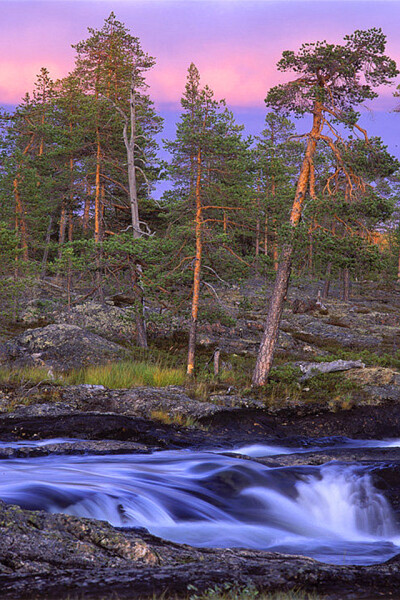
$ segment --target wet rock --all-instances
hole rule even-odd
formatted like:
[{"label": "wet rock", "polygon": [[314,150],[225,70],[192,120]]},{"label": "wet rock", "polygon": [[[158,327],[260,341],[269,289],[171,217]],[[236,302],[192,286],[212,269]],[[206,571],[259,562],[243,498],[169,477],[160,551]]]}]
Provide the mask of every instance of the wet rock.
[{"label": "wet rock", "polygon": [[82,440],[60,441],[54,440],[54,442],[48,443],[41,445],[29,445],[29,441],[17,447],[12,445],[0,447],[0,459],[17,458],[25,458],[58,454],[73,455],[81,455],[85,454],[104,455],[143,453],[147,453],[160,449],[152,446],[151,450],[144,444],[132,442],[123,442],[116,440]]},{"label": "wet rock", "polygon": [[187,596],[224,586],[231,590],[249,588],[262,591],[288,591],[300,588],[310,592],[316,589],[328,599],[392,597],[392,591],[400,587],[400,571],[398,558],[393,559],[384,564],[367,567],[327,565],[305,557],[267,552],[238,549],[199,549],[164,541],[141,530],[117,530],[103,522],[63,515],[29,511],[0,503],[0,582],[3,599],[24,599],[38,597],[57,600],[82,598],[82,593],[86,599],[116,596],[120,598],[143,598]]},{"label": "wet rock", "polygon": [[86,331],[75,325],[59,324],[53,324],[42,328],[30,329],[5,344],[8,364],[15,366],[33,365],[49,367],[61,371],[84,367],[90,364],[99,364],[119,359],[125,356],[126,352],[124,348],[90,332]]}]

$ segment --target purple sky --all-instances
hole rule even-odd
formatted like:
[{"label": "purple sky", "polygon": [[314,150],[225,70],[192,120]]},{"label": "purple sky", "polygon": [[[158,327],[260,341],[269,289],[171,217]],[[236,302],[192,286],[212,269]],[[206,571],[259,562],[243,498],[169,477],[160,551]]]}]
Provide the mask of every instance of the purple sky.
[{"label": "purple sky", "polygon": [[[400,63],[400,1],[310,1],[283,0],[276,2],[268,0],[123,0],[110,2],[106,0],[80,1],[0,0],[0,105],[16,104],[25,92],[31,90],[36,73],[45,65],[54,78],[64,76],[73,66],[72,44],[87,37],[87,27],[99,28],[112,9],[140,40],[144,49],[157,58],[157,65],[149,76],[152,96],[167,121],[164,137],[171,137],[186,77],[187,68],[192,60],[199,68],[203,84],[207,83],[215,92],[217,98],[225,98],[240,122],[244,122],[249,133],[257,133],[262,126],[265,110],[263,101],[269,87],[283,80],[274,66],[284,49],[296,49],[303,42],[321,40],[339,42],[344,35],[358,29],[381,26],[388,39],[387,53]],[[372,134],[380,134],[393,152],[400,155],[397,144],[400,139],[400,114],[391,113],[397,102],[392,96],[393,88],[382,89],[382,95],[363,116],[363,123]]]}]

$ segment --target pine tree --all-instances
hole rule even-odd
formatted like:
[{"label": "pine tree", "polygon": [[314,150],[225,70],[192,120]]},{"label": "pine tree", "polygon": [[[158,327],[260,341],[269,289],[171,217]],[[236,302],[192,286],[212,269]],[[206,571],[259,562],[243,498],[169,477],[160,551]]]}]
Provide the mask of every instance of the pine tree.
[{"label": "pine tree", "polygon": [[214,251],[214,267],[218,253],[232,253],[229,243],[229,231],[235,220],[228,216],[245,210],[246,202],[251,198],[251,189],[248,170],[250,163],[249,140],[243,140],[241,134],[242,128],[235,123],[232,113],[226,109],[224,102],[217,103],[209,86],[201,87],[199,73],[193,62],[189,68],[185,92],[181,101],[183,113],[178,124],[175,141],[167,143],[166,147],[172,155],[170,174],[175,186],[170,201],[174,199],[176,208],[181,215],[180,222],[186,225],[184,229],[188,242],[185,250],[192,247],[191,242],[194,233],[194,253],[181,258],[182,246],[178,252],[179,265],[193,263],[193,281],[188,351],[187,372],[190,377],[194,374],[196,337],[203,268],[216,270],[204,264],[204,250]]},{"label": "pine tree", "polygon": [[368,145],[368,136],[357,123],[358,116],[354,108],[365,100],[377,97],[374,87],[389,84],[398,72],[394,61],[384,55],[386,38],[378,28],[365,31],[357,31],[345,37],[343,45],[329,45],[326,41],[302,45],[298,53],[286,50],[277,66],[280,71],[292,71],[298,75],[297,79],[271,89],[266,99],[267,105],[284,113],[291,112],[298,115],[311,114],[313,118],[312,130],[306,136],[307,144],[299,176],[289,221],[292,233],[282,249],[276,280],[269,307],[266,325],[253,375],[253,386],[265,385],[272,364],[284,299],[287,293],[293,255],[293,236],[300,221],[304,202],[308,189],[311,197],[315,196],[315,171],[314,160],[318,141],[327,144],[337,159],[338,166],[352,189],[359,183],[356,173],[346,167],[338,142],[345,142],[335,127],[335,123],[340,123],[363,135],[364,143]]},{"label": "pine tree", "polygon": [[[295,183],[294,178],[298,173],[302,144],[295,140],[295,125],[286,117],[274,112],[269,112],[265,118],[265,127],[256,140],[255,156],[258,181],[257,189],[259,197],[259,209],[263,214],[263,239],[264,253],[267,257],[270,246],[272,250],[272,259],[275,272],[278,267],[279,245],[280,230],[287,221],[290,210],[290,200],[293,193]],[[257,224],[257,231],[259,231],[261,224]]]}]

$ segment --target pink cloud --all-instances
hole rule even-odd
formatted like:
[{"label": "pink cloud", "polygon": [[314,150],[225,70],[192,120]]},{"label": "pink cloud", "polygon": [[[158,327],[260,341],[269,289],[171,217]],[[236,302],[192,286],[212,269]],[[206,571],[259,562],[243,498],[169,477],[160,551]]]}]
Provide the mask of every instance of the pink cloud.
[{"label": "pink cloud", "polygon": [[[157,64],[148,77],[153,99],[159,104],[178,104],[184,88],[188,65],[193,61],[199,68],[203,85],[207,84],[214,90],[216,99],[225,98],[229,106],[262,106],[268,88],[284,80],[286,76],[278,72],[275,65],[283,50],[287,48],[296,49],[302,42],[325,38],[334,42],[340,41],[344,33],[371,25],[370,21],[387,28],[389,36],[388,54],[400,60],[400,45],[393,13],[400,13],[400,3],[371,2],[367,4],[337,1],[333,10],[332,3],[270,2],[201,2],[121,2],[117,3],[101,2],[6,2],[0,2],[0,29],[0,103],[17,103],[26,91],[32,90],[36,75],[42,66],[46,66],[54,79],[66,75],[73,66],[73,51],[70,45],[87,36],[86,26],[99,27],[111,9],[115,9],[118,17],[141,39],[145,50],[157,57]],[[391,92],[385,88],[382,92],[385,97],[391,96]],[[360,11],[361,6],[368,6],[372,9]],[[389,3],[395,7],[389,11]]]},{"label": "pink cloud", "polygon": [[39,58],[34,58],[26,62],[15,61],[11,60],[0,60],[0,96],[1,102],[8,104],[18,103],[25,93],[33,91],[36,77],[43,65],[49,70],[51,78],[55,80],[64,76],[68,71],[69,65],[64,59],[57,62],[52,60],[42,60]]}]

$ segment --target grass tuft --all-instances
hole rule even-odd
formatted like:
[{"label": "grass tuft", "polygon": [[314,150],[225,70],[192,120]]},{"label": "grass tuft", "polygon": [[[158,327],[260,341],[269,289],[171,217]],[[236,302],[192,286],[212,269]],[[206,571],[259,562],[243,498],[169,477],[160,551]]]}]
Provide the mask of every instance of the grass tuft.
[{"label": "grass tuft", "polygon": [[188,428],[207,429],[199,423],[195,418],[190,416],[177,413],[172,414],[167,412],[163,410],[153,410],[151,413],[151,418],[162,423],[167,424],[173,424],[184,427]]},{"label": "grass tuft", "polygon": [[69,373],[65,378],[65,383],[70,384],[84,384],[103,385],[110,389],[119,389],[136,387],[140,386],[163,387],[171,385],[183,385],[185,381],[185,373],[183,369],[165,367],[160,364],[152,364],[140,362],[125,362],[112,363],[104,365],[92,366],[76,371]]},{"label": "grass tuft", "polygon": [[66,373],[57,373],[46,367],[23,367],[12,369],[0,369],[0,384],[19,385],[49,383],[64,385],[72,385],[83,384],[102,385],[111,389],[121,389],[142,386],[163,387],[171,385],[183,385],[185,381],[185,371],[181,368],[172,368],[156,364],[124,361],[102,365],[91,366]]}]

